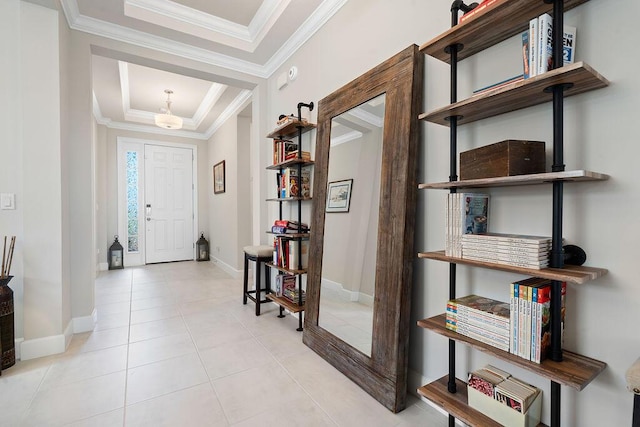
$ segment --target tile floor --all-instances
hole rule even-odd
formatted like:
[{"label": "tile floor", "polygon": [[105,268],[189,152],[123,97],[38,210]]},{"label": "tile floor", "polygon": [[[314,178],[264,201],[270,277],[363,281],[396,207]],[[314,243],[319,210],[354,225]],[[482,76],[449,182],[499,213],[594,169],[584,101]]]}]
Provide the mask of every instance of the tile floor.
[{"label": "tile floor", "polygon": [[182,262],[141,267],[101,273],[96,282],[96,303],[98,322],[93,332],[75,335],[65,354],[19,362],[0,376],[0,426],[361,426],[446,426],[446,417],[412,396],[409,407],[399,414],[392,414],[304,345],[294,317],[278,319],[276,306],[265,305],[262,316],[255,317],[253,305],[241,305],[241,281],[231,277],[211,263]]}]

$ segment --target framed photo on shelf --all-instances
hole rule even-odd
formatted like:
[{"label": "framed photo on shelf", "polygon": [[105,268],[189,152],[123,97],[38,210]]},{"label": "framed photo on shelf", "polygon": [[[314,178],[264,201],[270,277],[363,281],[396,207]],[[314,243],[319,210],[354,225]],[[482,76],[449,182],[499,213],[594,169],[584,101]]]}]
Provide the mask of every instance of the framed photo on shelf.
[{"label": "framed photo on shelf", "polygon": [[328,183],[326,207],[326,212],[349,212],[351,194],[352,190],[353,179],[348,179],[346,180],[336,181]]},{"label": "framed photo on shelf", "polygon": [[225,161],[223,160],[213,166],[213,180],[214,194],[225,193]]}]

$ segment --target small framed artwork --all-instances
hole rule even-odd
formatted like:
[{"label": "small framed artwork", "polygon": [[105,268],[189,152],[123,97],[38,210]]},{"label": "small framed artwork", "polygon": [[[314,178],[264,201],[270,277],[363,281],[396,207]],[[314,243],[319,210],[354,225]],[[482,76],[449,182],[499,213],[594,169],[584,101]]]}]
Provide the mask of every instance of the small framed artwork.
[{"label": "small framed artwork", "polygon": [[219,194],[225,192],[225,161],[223,160],[213,166],[213,178],[214,194]]},{"label": "small framed artwork", "polygon": [[352,190],[353,179],[348,179],[346,180],[336,181],[328,183],[326,208],[326,212],[349,212],[351,194]]}]

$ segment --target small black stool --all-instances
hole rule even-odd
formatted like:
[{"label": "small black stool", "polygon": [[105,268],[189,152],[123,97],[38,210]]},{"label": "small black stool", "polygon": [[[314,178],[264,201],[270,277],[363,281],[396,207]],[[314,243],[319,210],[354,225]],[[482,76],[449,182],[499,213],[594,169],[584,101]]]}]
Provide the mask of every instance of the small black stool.
[{"label": "small black stool", "polygon": [[[264,245],[258,246],[246,246],[243,248],[244,254],[244,271],[243,294],[243,304],[247,304],[247,297],[256,303],[255,316],[260,315],[260,303],[269,302],[268,298],[262,299],[261,293],[265,291],[265,297],[270,291],[270,278],[269,269],[265,262],[272,262],[274,249],[272,246]],[[248,290],[248,263],[250,260],[255,262],[255,290]],[[266,288],[262,290],[260,283],[261,267],[261,263],[264,263]]]}]

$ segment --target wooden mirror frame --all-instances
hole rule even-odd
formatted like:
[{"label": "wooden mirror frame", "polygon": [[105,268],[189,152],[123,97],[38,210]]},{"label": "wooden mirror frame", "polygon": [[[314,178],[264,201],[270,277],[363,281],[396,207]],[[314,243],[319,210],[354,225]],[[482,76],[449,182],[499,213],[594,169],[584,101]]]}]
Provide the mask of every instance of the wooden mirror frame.
[{"label": "wooden mirror frame", "polygon": [[[417,163],[420,128],[418,117],[422,102],[424,58],[416,45],[412,45],[383,63],[321,100],[318,105],[318,122],[314,177],[305,326],[303,336],[303,342],[393,412],[398,412],[406,407],[408,352],[410,329],[410,306],[413,262],[416,257],[414,246],[414,234],[417,188]],[[378,96],[385,93],[385,105],[380,192],[380,198],[373,320],[372,353],[369,357],[330,333],[318,325],[324,234],[331,124],[333,118]]]}]

